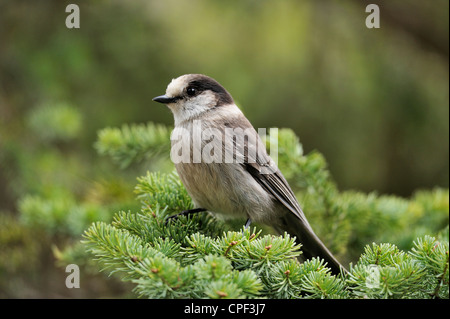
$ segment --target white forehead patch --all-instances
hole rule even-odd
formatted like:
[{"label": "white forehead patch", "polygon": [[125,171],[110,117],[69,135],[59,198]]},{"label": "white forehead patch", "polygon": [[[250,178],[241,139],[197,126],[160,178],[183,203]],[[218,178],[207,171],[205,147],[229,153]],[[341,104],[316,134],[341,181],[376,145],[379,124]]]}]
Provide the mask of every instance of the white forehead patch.
[{"label": "white forehead patch", "polygon": [[166,95],[170,97],[174,97],[178,96],[182,94],[184,89],[188,82],[187,76],[185,75],[179,77],[172,80],[169,84],[166,90]]}]

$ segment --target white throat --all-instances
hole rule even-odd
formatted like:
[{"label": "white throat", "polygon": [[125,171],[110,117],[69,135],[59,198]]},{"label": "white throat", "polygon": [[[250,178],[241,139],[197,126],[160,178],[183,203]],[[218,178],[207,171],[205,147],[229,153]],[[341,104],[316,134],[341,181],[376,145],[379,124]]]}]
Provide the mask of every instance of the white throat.
[{"label": "white throat", "polygon": [[186,121],[191,121],[196,118],[203,113],[208,111],[216,105],[217,100],[214,94],[210,91],[206,91],[201,94],[195,97],[185,100],[181,100],[176,103],[170,104],[168,106],[171,110],[174,116],[175,126],[177,126]]}]

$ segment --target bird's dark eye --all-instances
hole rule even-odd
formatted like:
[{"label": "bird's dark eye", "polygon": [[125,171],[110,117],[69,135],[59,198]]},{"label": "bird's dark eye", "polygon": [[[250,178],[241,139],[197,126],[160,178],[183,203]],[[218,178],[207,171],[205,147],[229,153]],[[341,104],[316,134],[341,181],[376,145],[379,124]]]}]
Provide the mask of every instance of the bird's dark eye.
[{"label": "bird's dark eye", "polygon": [[187,95],[190,96],[194,96],[196,93],[196,89],[192,87],[188,87],[186,90]]}]

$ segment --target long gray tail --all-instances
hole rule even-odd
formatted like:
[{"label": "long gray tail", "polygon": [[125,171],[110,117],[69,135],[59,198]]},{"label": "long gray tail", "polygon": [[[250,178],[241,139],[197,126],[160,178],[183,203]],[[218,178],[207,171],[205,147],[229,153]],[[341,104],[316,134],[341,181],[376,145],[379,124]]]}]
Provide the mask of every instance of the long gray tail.
[{"label": "long gray tail", "polygon": [[340,274],[341,272],[346,272],[346,270],[333,255],[322,242],[314,232],[309,224],[305,223],[289,211],[280,218],[280,225],[274,225],[275,230],[281,234],[285,232],[289,233],[291,236],[295,236],[297,243],[301,243],[302,245],[301,249],[303,253],[300,257],[305,259],[309,259],[313,257],[319,257],[323,259],[327,262],[327,267],[331,268],[333,274]]}]

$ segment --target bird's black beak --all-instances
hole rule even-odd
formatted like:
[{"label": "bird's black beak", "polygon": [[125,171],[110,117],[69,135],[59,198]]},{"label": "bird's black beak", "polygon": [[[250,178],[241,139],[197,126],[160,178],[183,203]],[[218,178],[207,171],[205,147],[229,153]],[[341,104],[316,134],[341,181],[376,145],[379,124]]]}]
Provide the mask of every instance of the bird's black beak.
[{"label": "bird's black beak", "polygon": [[166,96],[168,95],[163,95],[153,98],[152,100],[160,103],[167,104],[173,103],[177,101],[177,98],[171,97]]}]

